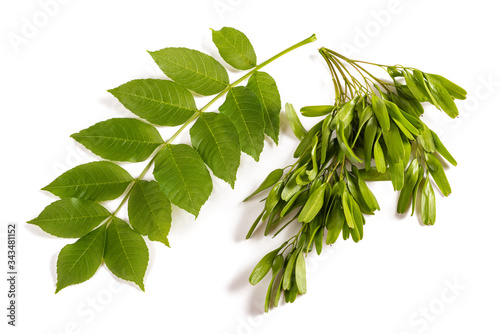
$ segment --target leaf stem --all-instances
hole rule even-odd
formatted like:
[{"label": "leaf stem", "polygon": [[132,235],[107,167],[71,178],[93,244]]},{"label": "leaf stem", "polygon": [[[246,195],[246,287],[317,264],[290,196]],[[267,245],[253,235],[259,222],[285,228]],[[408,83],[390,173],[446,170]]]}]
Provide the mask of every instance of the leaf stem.
[{"label": "leaf stem", "polygon": [[229,85],[187,120],[167,141],[160,145],[152,156],[149,162],[138,177],[133,181],[125,191],[123,199],[107,220],[108,224],[124,205],[130,196],[131,192],[137,183],[139,181],[143,179],[146,174],[151,168],[162,149],[173,142],[186,128],[190,124],[194,121],[205,111],[220,98],[224,96],[229,90],[248,78],[257,71],[284,55],[302,46],[310,43],[316,41],[316,35],[314,34],[300,42],[295,44],[263,62]]}]

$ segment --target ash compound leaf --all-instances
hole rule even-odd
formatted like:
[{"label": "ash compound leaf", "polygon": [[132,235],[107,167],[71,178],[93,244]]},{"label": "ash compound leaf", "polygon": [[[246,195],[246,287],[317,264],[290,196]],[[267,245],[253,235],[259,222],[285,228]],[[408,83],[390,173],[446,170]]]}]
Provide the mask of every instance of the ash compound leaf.
[{"label": "ash compound leaf", "polygon": [[261,105],[265,122],[265,133],[278,145],[278,140],[280,128],[280,121],[281,101],[279,92],[275,80],[270,75],[265,72],[256,71],[249,79],[247,85],[258,97]]},{"label": "ash compound leaf", "polygon": [[168,126],[174,126],[182,124],[190,118],[197,110],[193,95],[185,88],[179,84],[170,80],[152,79],[140,79],[134,80],[108,91],[113,95],[128,109],[136,115],[154,124]]},{"label": "ash compound leaf", "polygon": [[197,217],[202,206],[206,201],[210,195],[212,190],[212,181],[209,173],[203,161],[199,155],[191,146],[184,144],[180,144],[174,145],[170,144],[161,150],[156,159],[153,174],[163,192],[172,203]]},{"label": "ash compound leaf", "polygon": [[228,117],[234,124],[239,134],[241,150],[254,158],[255,161],[258,161],[264,145],[264,134],[265,124],[260,103],[258,98],[248,87],[239,86],[229,90],[224,103],[219,108],[220,112]]},{"label": "ash compound leaf", "polygon": [[186,48],[182,48],[170,47],[149,53],[160,68],[167,76],[179,84],[199,94],[207,96],[219,93],[229,85],[229,78],[226,69],[212,57],[199,51]]},{"label": "ash compound leaf", "polygon": [[171,206],[170,202],[159,186],[156,181],[146,181],[140,180],[133,188],[128,203],[128,212],[130,223],[134,229],[142,235],[147,235],[151,241],[159,241],[169,247],[169,243],[167,237],[169,233],[172,219],[171,214]]},{"label": "ash compound leaf", "polygon": [[136,119],[128,118],[115,118],[100,122],[71,136],[73,138],[95,154],[105,159],[115,161],[120,161],[137,162],[146,160],[159,145],[163,143],[163,140],[157,129],[153,126]]},{"label": "ash compound leaf", "polygon": [[56,293],[62,289],[70,285],[81,283],[91,278],[95,273],[101,264],[104,253],[106,238],[106,225],[101,226],[76,241],[75,243],[67,245],[60,251],[57,262],[57,278]]},{"label": "ash compound leaf", "polygon": [[61,198],[74,198],[101,201],[111,200],[121,196],[128,186],[133,180],[132,176],[123,168],[113,163],[106,161],[98,161],[84,164],[77,166],[62,174],[51,183],[42,189],[48,191]]},{"label": "ash compound leaf", "polygon": [[240,31],[229,27],[224,27],[217,31],[212,29],[212,39],[222,57],[228,64],[237,69],[242,70],[247,70],[256,66],[257,58],[252,45],[246,35]]},{"label": "ash compound leaf", "polygon": [[237,172],[240,162],[240,147],[238,131],[234,125],[224,114],[216,113],[202,113],[190,130],[191,141],[193,146],[197,151],[203,160],[210,168],[216,176],[229,183],[233,189],[234,187]]},{"label": "ash compound leaf", "polygon": [[149,259],[149,252],[146,244],[142,236],[122,220],[114,217],[107,228],[106,237],[106,242],[104,254],[104,261],[109,270],[118,277],[125,280],[135,282],[144,292],[144,284],[143,282]]},{"label": "ash compound leaf", "polygon": [[56,201],[47,206],[38,217],[28,222],[30,224],[36,225],[46,232],[55,236],[65,238],[79,238],[86,235],[107,218],[111,215],[103,206],[93,201],[71,198]]}]

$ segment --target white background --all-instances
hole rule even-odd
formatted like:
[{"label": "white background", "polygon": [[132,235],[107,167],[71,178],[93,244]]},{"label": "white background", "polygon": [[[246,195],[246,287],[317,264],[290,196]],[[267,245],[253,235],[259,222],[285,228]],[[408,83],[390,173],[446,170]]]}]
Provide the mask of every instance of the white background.
[{"label": "white background", "polygon": [[[1,153],[1,268],[5,268],[6,257],[5,236],[7,223],[18,223],[19,240],[18,328],[8,328],[8,333],[130,333],[146,331],[180,333],[243,333],[312,332],[408,334],[419,333],[500,333],[499,241],[498,144],[500,74],[498,34],[500,30],[496,2],[488,0],[464,1],[409,0],[315,1],[212,0],[204,1],[63,1],[48,10],[53,15],[44,22],[43,4],[50,0],[1,1],[0,10],[0,67]],[[255,263],[266,253],[280,244],[280,240],[262,237],[261,232],[247,242],[243,238],[262,205],[256,201],[241,203],[270,170],[289,164],[296,142],[284,121],[278,149],[268,139],[259,164],[244,154],[235,189],[215,178],[214,191],[197,220],[176,208],[170,238],[172,249],[149,241],[151,261],[145,278],[146,292],[115,277],[103,266],[91,280],[54,294],[57,253],[70,240],[54,238],[24,223],[38,215],[55,198],[39,190],[68,168],[97,158],[69,139],[71,134],[107,118],[132,116],[105,91],[135,78],[163,77],[146,51],[172,46],[184,46],[199,49],[219,59],[208,28],[218,29],[224,25],[241,29],[252,41],[260,62],[316,32],[318,41],[286,56],[264,69],[276,79],[283,101],[300,106],[332,103],[333,95],[330,77],[316,50],[323,45],[363,60],[389,64],[397,63],[444,75],[468,89],[469,99],[458,104],[462,116],[452,121],[429,105],[425,118],[431,128],[438,132],[459,163],[446,171],[454,193],[448,198],[437,196],[438,217],[435,227],[422,226],[415,217],[395,215],[397,196],[389,183],[371,184],[383,210],[367,220],[363,242],[341,241],[319,256],[308,257],[308,294],[263,316],[263,301],[267,284],[251,287],[247,279]],[[6,281],[0,284],[1,327],[6,327]],[[17,47],[9,39],[22,35],[28,21],[39,26]],[[136,177],[143,165],[126,167]],[[162,132],[167,138],[172,129],[164,128]],[[188,142],[185,134],[177,142]],[[232,80],[239,75],[230,71]]]}]

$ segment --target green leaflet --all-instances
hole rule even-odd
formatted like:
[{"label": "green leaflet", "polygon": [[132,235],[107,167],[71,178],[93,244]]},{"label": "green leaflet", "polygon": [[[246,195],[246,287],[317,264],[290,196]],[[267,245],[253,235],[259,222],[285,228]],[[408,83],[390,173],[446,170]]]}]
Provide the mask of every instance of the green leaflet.
[{"label": "green leaflet", "polygon": [[412,206],[412,210],[411,215],[413,216],[414,213],[417,205],[417,199],[419,191],[420,186],[423,179],[424,171],[424,170],[421,166],[419,169],[419,174],[413,191]]},{"label": "green leaflet", "polygon": [[283,189],[283,180],[279,180],[274,186],[269,193],[265,203],[265,207],[266,213],[264,214],[264,218],[266,218],[274,209],[278,204],[280,202],[281,194],[281,193]]},{"label": "green leaflet", "polygon": [[229,90],[224,103],[219,108],[220,112],[228,117],[235,126],[239,134],[241,150],[254,158],[255,161],[258,161],[264,145],[264,134],[265,124],[260,103],[258,98],[248,87],[239,86]]},{"label": "green leaflet", "polygon": [[[311,128],[310,130],[305,133],[295,151],[293,156],[294,158],[298,158],[299,157],[311,147],[315,136],[322,130],[322,125],[324,121],[325,120],[322,120]],[[301,125],[299,120],[299,124]]]},{"label": "green leaflet", "polygon": [[429,100],[428,94],[426,90],[425,85],[423,78],[422,72],[414,69],[413,74],[406,70],[403,72],[406,83],[412,94],[419,102],[425,102]]},{"label": "green leaflet", "polygon": [[131,226],[142,235],[147,235],[151,241],[158,241],[163,243],[169,247],[167,236],[170,230],[172,218],[171,215],[171,206],[170,202],[159,186],[156,181],[145,181],[141,180],[136,183],[133,188],[128,203],[128,214]]},{"label": "green leaflet", "polygon": [[42,211],[38,217],[28,222],[30,224],[36,225],[46,232],[55,236],[65,238],[78,238],[86,235],[107,218],[111,215],[103,206],[93,201],[72,198],[59,200],[50,204]]},{"label": "green leaflet", "polygon": [[146,160],[163,141],[163,140],[157,129],[153,126],[136,119],[128,118],[115,118],[98,123],[70,136],[95,154],[107,160],[137,162]]},{"label": "green leaflet", "polygon": [[379,132],[373,148],[373,153],[377,171],[382,174],[386,172],[386,169],[387,163],[385,159],[384,153],[380,144],[379,140],[382,133],[383,132],[379,130]]},{"label": "green leaflet", "polygon": [[345,154],[351,159],[357,162],[361,163],[363,161],[358,157],[356,156],[349,144],[346,138],[345,133],[345,127],[343,122],[341,121],[340,120],[337,126],[337,136],[340,147]]},{"label": "green leaflet", "polygon": [[425,179],[421,195],[421,202],[420,200],[421,208],[422,222],[426,225],[434,225],[436,218],[436,206],[434,190],[433,191],[432,185],[428,176]]},{"label": "green leaflet", "polygon": [[443,144],[440,139],[434,131],[430,130],[435,146],[436,151],[441,154],[442,157],[444,158],[454,166],[458,165],[456,161],[446,148]]},{"label": "green leaflet", "polygon": [[363,129],[364,125],[374,116],[373,111],[371,105],[368,105],[360,112],[359,117],[359,122],[358,129],[354,142],[356,142]]},{"label": "green leaflet", "polygon": [[405,167],[402,160],[399,161],[394,163],[394,162],[389,161],[389,171],[394,190],[398,191],[402,189],[404,185],[404,177]]},{"label": "green leaflet", "polygon": [[304,294],[307,292],[306,277],[306,265],[304,255],[301,251],[297,256],[295,267],[295,280],[297,285],[298,291],[300,294]]},{"label": "green leaflet", "polygon": [[312,169],[308,170],[306,170],[306,174],[308,175],[308,179],[311,181],[315,179],[317,175],[318,172],[317,155],[318,136],[314,136],[312,143],[311,151]]},{"label": "green leaflet", "polygon": [[376,198],[369,188],[368,187],[364,179],[362,178],[360,173],[356,166],[352,166],[352,168],[354,172],[357,179],[359,190],[364,201],[368,207],[371,211],[380,210],[380,207]]},{"label": "green leaflet", "polygon": [[318,105],[314,106],[310,106],[302,107],[299,112],[304,116],[307,117],[315,117],[327,115],[333,112],[334,111],[336,107],[331,105]]},{"label": "green leaflet", "polygon": [[129,225],[122,220],[114,217],[107,228],[106,239],[106,243],[104,255],[104,261],[109,270],[116,276],[125,280],[135,282],[144,292],[144,284],[143,282],[149,259],[149,254],[147,246],[144,240],[140,234],[130,228]]},{"label": "green leaflet", "polygon": [[426,74],[427,84],[428,90],[433,99],[433,101],[438,103],[433,103],[437,108],[443,110],[449,117],[453,118],[457,117],[459,113],[457,108],[453,99],[445,88],[432,76],[427,76]]},{"label": "green leaflet", "polygon": [[447,196],[451,194],[451,188],[446,176],[442,165],[440,161],[431,153],[425,153],[425,161],[428,168],[436,184],[444,196]]},{"label": "green leaflet", "polygon": [[113,163],[105,161],[100,161],[96,162],[92,162],[77,166],[62,174],[51,183],[42,189],[48,191],[61,198],[75,198],[99,201],[103,201],[115,199],[122,194],[133,179],[127,171],[121,167]]},{"label": "green leaflet", "polygon": [[280,126],[280,121],[281,101],[279,92],[275,81],[270,75],[264,72],[257,71],[248,79],[247,87],[252,90],[259,99],[262,109],[265,125],[265,133],[278,145]]},{"label": "green leaflet", "polygon": [[[280,213],[280,217],[282,218],[286,215],[294,208],[294,204],[298,201],[300,195],[306,192],[306,190],[304,190],[296,193],[290,198],[285,206],[281,211]],[[284,191],[283,189],[282,196]]]},{"label": "green leaflet", "polygon": [[303,185],[297,183],[297,177],[304,171],[307,166],[305,164],[303,167],[295,171],[291,176],[287,182],[282,192],[281,196],[282,200],[286,201],[287,202],[300,191],[303,187]]},{"label": "green leaflet", "polygon": [[[404,117],[399,108],[396,104],[390,101],[385,100],[385,105],[386,103],[387,110],[390,116],[394,121],[395,122],[399,123],[398,125],[401,130],[403,132],[405,128],[408,132],[409,132],[414,135],[419,135],[420,131],[408,120]],[[407,137],[413,140],[414,139],[410,136],[412,135],[407,135]],[[400,124],[402,125],[400,127],[399,124]]]},{"label": "green leaflet", "polygon": [[364,170],[366,169],[362,169],[358,171],[360,175],[363,180],[368,181],[388,181],[390,180],[390,176],[388,170],[383,173],[378,172],[377,170],[371,169],[368,171]]},{"label": "green leaflet", "polygon": [[417,110],[412,103],[411,103],[405,98],[394,93],[390,93],[391,101],[395,103],[400,109],[415,117],[419,117],[421,115],[420,113],[420,109]]},{"label": "green leaflet", "polygon": [[387,149],[387,157],[389,160],[389,162],[397,162],[404,159],[405,153],[403,142],[401,138],[401,134],[397,125],[392,121],[390,121],[390,131],[386,132],[382,131],[382,136],[384,139],[384,143]]},{"label": "green leaflet", "polygon": [[199,94],[207,96],[218,93],[225,89],[229,84],[229,78],[227,72],[223,66],[212,57],[199,51],[186,48],[178,48],[170,47],[153,52],[149,52],[157,64],[164,73],[173,80],[183,86]]},{"label": "green leaflet", "polygon": [[372,116],[366,125],[364,133],[364,152],[365,168],[368,172],[370,170],[372,158],[372,152],[378,128],[378,124],[375,117]]},{"label": "green leaflet", "polygon": [[69,285],[81,283],[91,278],[95,273],[101,264],[104,253],[106,238],[106,225],[101,226],[81,238],[74,243],[67,245],[60,251],[57,262],[57,282],[56,293]]},{"label": "green leaflet", "polygon": [[264,311],[268,313],[271,302],[272,295],[271,295],[274,283],[277,275],[283,266],[284,260],[284,258],[282,254],[280,254],[274,259],[272,267],[272,278],[267,291],[266,295],[265,306]]},{"label": "green leaflet", "polygon": [[452,82],[446,78],[442,76],[436,74],[432,74],[426,73],[425,76],[438,83],[445,88],[452,97],[458,99],[463,100],[465,99],[467,94],[466,90]]},{"label": "green leaflet", "polygon": [[425,151],[433,153],[435,150],[435,142],[431,131],[424,123],[423,128],[421,133],[422,134],[417,137],[420,143]]},{"label": "green leaflet", "polygon": [[290,256],[285,269],[283,279],[283,289],[286,290],[290,290],[292,287],[292,282],[294,282],[294,278],[292,275],[294,271],[297,257],[302,250],[301,248],[294,250],[293,252],[291,256]]},{"label": "green leaflet", "polygon": [[328,115],[325,119],[322,125],[321,134],[321,143],[320,162],[321,164],[325,163],[327,159],[327,156],[332,130],[330,127],[330,124],[332,120],[332,115]]},{"label": "green leaflet", "polygon": [[385,104],[383,100],[379,98],[376,94],[372,94],[372,109],[378,121],[383,132],[388,132],[391,126],[390,123],[389,115]]},{"label": "green leaflet", "polygon": [[273,264],[274,259],[280,250],[282,248],[278,248],[278,249],[272,251],[265,255],[258,263],[253,270],[249,278],[249,282],[253,285],[255,285],[263,279],[271,269]]},{"label": "green leaflet", "polygon": [[[359,206],[362,213],[369,214],[373,214],[373,210],[369,208],[364,199],[359,188],[358,181],[354,176],[353,173],[345,172],[344,176],[345,178],[344,179],[346,183],[348,191]],[[355,166],[352,166],[353,170],[354,170]]]},{"label": "green leaflet", "polygon": [[247,231],[246,239],[249,239],[252,235],[255,229],[259,223],[260,223],[263,216],[265,212],[265,208],[256,219],[252,225],[251,226],[248,232]]},{"label": "green leaflet", "polygon": [[285,110],[288,121],[293,132],[297,138],[298,139],[302,141],[306,135],[307,132],[300,121],[293,105],[289,103],[285,103]]},{"label": "green leaflet", "polygon": [[343,227],[345,223],[345,217],[340,204],[341,204],[340,200],[335,200],[335,201],[328,214],[327,219],[326,226],[328,231],[326,239],[326,244],[333,244],[338,238]]},{"label": "green leaflet", "polygon": [[407,137],[402,137],[403,144],[404,150],[404,154],[403,165],[406,166],[407,166],[410,160],[412,153],[412,145],[410,141]]},{"label": "green leaflet", "polygon": [[266,189],[274,185],[274,184],[280,180],[283,174],[283,169],[276,169],[272,171],[268,174],[268,175],[264,180],[253,193],[246,198],[245,197],[244,202],[248,200],[257,194]]},{"label": "green leaflet", "polygon": [[230,65],[239,70],[247,70],[256,66],[257,58],[252,45],[247,37],[241,31],[228,27],[223,27],[220,31],[212,30],[212,40],[217,47],[222,58]]},{"label": "green leaflet", "polygon": [[419,177],[420,170],[418,160],[415,158],[407,169],[405,173],[404,180],[404,185],[399,195],[397,207],[397,212],[402,214],[407,210],[416,185]]},{"label": "green leaflet", "polygon": [[354,116],[354,109],[358,101],[358,97],[355,97],[347,103],[344,104],[338,111],[333,118],[331,125],[332,129],[333,129],[337,128],[339,123],[342,122],[345,128],[350,124]]},{"label": "green leaflet", "polygon": [[352,197],[348,192],[346,188],[343,193],[341,197],[342,203],[342,207],[344,212],[345,220],[350,229],[354,229],[355,227],[355,219],[354,217],[352,205],[353,201]]},{"label": "green leaflet", "polygon": [[186,121],[198,111],[192,94],[185,88],[179,84],[170,80],[152,79],[140,79],[138,80],[133,80],[109,91],[113,95],[128,109],[136,115],[154,124],[160,125],[173,126],[180,125]]},{"label": "green leaflet", "polygon": [[216,176],[229,183],[233,189],[236,179],[236,175],[240,162],[240,146],[238,132],[236,128],[230,120],[224,114],[214,113],[202,113],[190,130],[191,141],[193,146],[197,151],[203,160],[210,168]]},{"label": "green leaflet", "polygon": [[359,242],[363,237],[363,222],[364,222],[362,214],[358,205],[354,199],[346,189],[342,196],[342,204],[344,212],[346,222],[350,229],[350,232],[354,242]]},{"label": "green leaflet", "polygon": [[197,217],[202,206],[206,202],[212,191],[212,181],[209,173],[203,161],[195,150],[191,147],[185,144],[174,145],[170,144],[161,150],[156,159],[153,173],[155,178],[158,182],[160,187],[167,197],[172,203]]},{"label": "green leaflet", "polygon": [[308,223],[312,221],[316,216],[319,212],[323,206],[326,188],[328,184],[324,183],[316,189],[312,193],[304,206],[301,211],[297,219],[300,222]]},{"label": "green leaflet", "polygon": [[283,290],[282,286],[283,282],[283,275],[282,275],[277,288],[275,292],[274,301],[274,307],[278,307],[281,298],[281,294]]},{"label": "green leaflet", "polygon": [[316,249],[317,255],[321,255],[324,237],[324,226],[319,226],[316,233],[314,236],[314,244]]},{"label": "green leaflet", "polygon": [[396,124],[392,121],[390,121],[390,131],[385,132],[384,130],[382,133],[383,137],[387,150],[387,156],[390,162],[396,163],[400,161],[400,160],[404,160],[404,146],[401,137],[399,129]]}]

